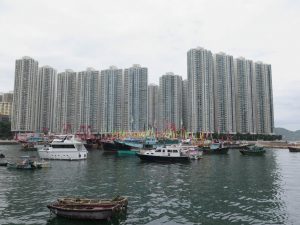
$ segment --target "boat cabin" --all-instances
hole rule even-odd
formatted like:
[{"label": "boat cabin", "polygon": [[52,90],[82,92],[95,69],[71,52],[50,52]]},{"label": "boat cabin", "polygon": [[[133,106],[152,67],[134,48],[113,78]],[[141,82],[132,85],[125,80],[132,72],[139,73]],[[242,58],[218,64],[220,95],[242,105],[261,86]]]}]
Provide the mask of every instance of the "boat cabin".
[{"label": "boat cabin", "polygon": [[180,149],[176,147],[158,147],[157,149],[148,151],[145,152],[145,155],[162,156],[179,157],[182,155]]}]

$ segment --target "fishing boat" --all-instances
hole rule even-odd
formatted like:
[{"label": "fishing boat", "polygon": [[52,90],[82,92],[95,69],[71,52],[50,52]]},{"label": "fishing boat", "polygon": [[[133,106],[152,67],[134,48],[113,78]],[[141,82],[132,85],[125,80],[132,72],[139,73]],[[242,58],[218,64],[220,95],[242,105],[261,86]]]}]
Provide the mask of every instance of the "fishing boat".
[{"label": "fishing boat", "polygon": [[126,138],[122,140],[121,139],[111,140],[105,140],[101,141],[102,147],[105,151],[110,151],[122,153],[135,154],[135,151],[139,151],[141,149],[150,149],[154,148],[157,144],[157,142],[156,138],[152,137],[147,137],[145,138]]},{"label": "fishing boat", "polygon": [[212,143],[210,146],[206,147],[201,147],[200,149],[203,153],[204,154],[227,154],[229,149],[229,147],[224,147],[222,143]]},{"label": "fishing boat", "polygon": [[29,156],[21,156],[19,161],[17,162],[8,162],[7,164],[7,168],[12,169],[22,169],[27,170],[38,169],[37,162],[34,160]]},{"label": "fishing boat", "polygon": [[155,149],[150,150],[146,150],[140,151],[137,155],[140,159],[144,161],[163,162],[188,162],[190,161],[190,157],[186,154],[183,151],[181,147],[172,145],[170,146],[158,147]]},{"label": "fishing boat", "polygon": [[128,199],[125,197],[122,196],[118,196],[112,199],[96,199],[69,197],[58,198],[57,201],[59,204],[72,205],[114,205],[118,204],[122,206],[123,207],[127,207],[128,203]]},{"label": "fishing boat", "polygon": [[141,138],[127,138],[123,140],[115,140],[114,142],[119,150],[129,150],[147,148],[153,148],[157,143],[157,139],[153,137],[146,137],[146,138],[139,139]]},{"label": "fishing boat", "polygon": [[118,196],[117,198],[110,200],[96,200],[92,199],[70,198],[60,198],[55,202],[46,206],[49,208],[50,212],[55,214],[58,216],[74,219],[100,220],[109,219],[117,214],[122,211],[126,210],[128,202],[127,198]]},{"label": "fishing boat", "polygon": [[7,166],[8,162],[6,159],[0,159],[0,166],[5,166],[3,167]]},{"label": "fishing boat", "polygon": [[300,152],[300,147],[295,147],[289,146],[288,148],[290,152]]},{"label": "fishing boat", "polygon": [[38,150],[39,157],[42,159],[65,160],[83,160],[87,158],[88,151],[86,149],[84,145],[81,141],[75,139],[75,135],[61,135],[56,138],[48,145],[44,146],[43,148]]},{"label": "fishing boat", "polygon": [[244,149],[242,149],[240,150],[241,154],[246,155],[264,155],[266,151],[263,146],[255,145],[248,145],[250,146],[245,146]]},{"label": "fishing boat", "polygon": [[47,140],[42,137],[29,137],[27,140],[22,142],[22,150],[31,151],[35,151],[42,148],[46,143],[47,145]]}]

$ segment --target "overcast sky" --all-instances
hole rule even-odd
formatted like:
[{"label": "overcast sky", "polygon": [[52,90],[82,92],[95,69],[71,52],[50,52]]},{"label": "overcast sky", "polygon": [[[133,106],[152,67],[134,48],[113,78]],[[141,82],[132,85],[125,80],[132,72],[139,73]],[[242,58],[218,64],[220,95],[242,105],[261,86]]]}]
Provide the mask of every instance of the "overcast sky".
[{"label": "overcast sky", "polygon": [[294,0],[120,0],[111,0],[107,1],[97,0],[68,1],[58,0],[45,1],[37,0],[0,0],[0,92],[13,90],[15,60],[25,55],[30,56],[39,61],[39,65],[49,65],[60,71],[71,68],[75,71],[83,71],[89,66],[99,70],[108,68],[111,64],[121,68],[127,68],[134,64],[140,64],[148,68],[149,74],[149,83],[158,83],[159,77],[167,72],[173,72],[186,78],[186,54],[189,49],[200,46],[210,50],[214,53],[223,52],[237,57],[242,56],[246,58],[271,64],[273,72],[273,82],[275,123],[275,127],[283,127],[293,130],[300,129],[300,74],[299,70],[300,34],[300,0]]}]

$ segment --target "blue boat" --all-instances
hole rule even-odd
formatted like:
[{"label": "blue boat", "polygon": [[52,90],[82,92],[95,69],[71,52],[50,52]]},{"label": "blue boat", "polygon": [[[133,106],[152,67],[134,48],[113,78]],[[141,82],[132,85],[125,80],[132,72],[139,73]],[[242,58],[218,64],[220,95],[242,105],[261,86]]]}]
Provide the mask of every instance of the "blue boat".
[{"label": "blue boat", "polygon": [[131,151],[143,149],[147,149],[156,147],[157,143],[157,142],[156,138],[152,137],[148,137],[144,138],[127,138],[123,140],[106,141],[102,142],[103,149],[109,151],[120,151],[124,152],[127,151]]}]

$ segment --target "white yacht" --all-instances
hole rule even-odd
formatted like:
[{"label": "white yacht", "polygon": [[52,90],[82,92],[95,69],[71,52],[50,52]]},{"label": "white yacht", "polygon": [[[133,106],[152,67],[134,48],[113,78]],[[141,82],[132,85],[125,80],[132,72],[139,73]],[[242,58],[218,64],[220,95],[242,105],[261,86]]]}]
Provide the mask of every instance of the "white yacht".
[{"label": "white yacht", "polygon": [[76,140],[74,135],[61,135],[56,138],[48,145],[46,145],[42,148],[38,150],[39,157],[42,159],[49,159],[68,160],[82,160],[87,158],[88,151],[86,149],[83,143],[77,140]]}]

